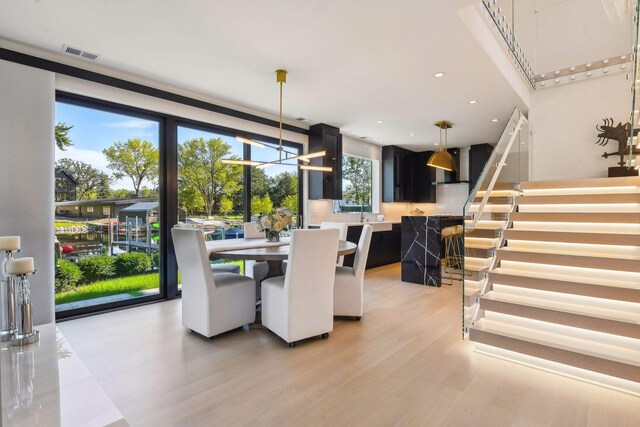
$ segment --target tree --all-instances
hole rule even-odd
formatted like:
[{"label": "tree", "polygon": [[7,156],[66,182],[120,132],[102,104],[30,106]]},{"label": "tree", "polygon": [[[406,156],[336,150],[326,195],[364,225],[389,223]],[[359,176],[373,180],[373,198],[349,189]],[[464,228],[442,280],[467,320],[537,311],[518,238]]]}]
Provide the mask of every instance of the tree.
[{"label": "tree", "polygon": [[229,198],[226,196],[221,197],[219,212],[226,216],[228,214],[233,211],[233,201]]},{"label": "tree", "polygon": [[279,207],[283,206],[285,198],[289,195],[297,195],[298,191],[298,178],[296,173],[290,172],[283,172],[269,179],[269,187],[268,192],[273,202],[274,206]]},{"label": "tree", "polygon": [[221,163],[222,158],[240,159],[236,156],[230,156],[231,146],[219,138],[213,138],[206,140],[202,138],[196,138],[186,141],[178,146],[178,157],[179,175],[186,188],[190,187],[196,190],[203,200],[206,215],[210,216],[219,209],[220,202],[223,196],[232,197],[242,190],[242,166]]},{"label": "tree", "polygon": [[113,175],[116,179],[120,179],[126,176],[130,177],[132,181],[134,189],[135,197],[139,197],[140,191],[143,181],[147,180],[152,183],[158,174],[159,168],[159,155],[158,151],[151,142],[142,140],[138,138],[130,139],[126,142],[117,142],[102,152],[109,162],[108,167],[114,171]]},{"label": "tree", "polygon": [[259,196],[261,197],[269,193],[270,187],[270,180],[263,169],[259,168],[253,168],[251,171],[251,189],[252,195]]},{"label": "tree", "polygon": [[193,187],[187,187],[182,184],[179,187],[179,191],[178,200],[179,206],[183,208],[187,212],[202,212],[204,209],[204,202],[199,192]]},{"label": "tree", "polygon": [[282,207],[286,207],[287,208],[293,213],[298,213],[299,209],[298,200],[298,195],[297,193],[295,194],[291,194],[286,196],[283,201],[281,205]]},{"label": "tree", "polygon": [[259,196],[253,196],[251,200],[251,213],[254,214],[260,214],[260,215],[269,213],[273,211],[273,204],[269,195],[267,194],[261,197]]},{"label": "tree", "polygon": [[110,196],[110,179],[108,175],[89,164],[67,158],[57,161],[55,166],[61,168],[75,179],[77,183],[76,188],[76,200],[86,200],[98,198],[105,198]]},{"label": "tree", "polygon": [[343,156],[343,180],[348,182],[346,190],[344,192],[344,196],[347,201],[357,204],[369,205],[371,202],[371,161],[360,158],[349,156]]},{"label": "tree", "polygon": [[68,136],[69,131],[74,127],[66,124],[66,123],[61,122],[55,125],[55,142],[57,146],[60,150],[65,151],[69,147],[73,145],[72,141]]}]

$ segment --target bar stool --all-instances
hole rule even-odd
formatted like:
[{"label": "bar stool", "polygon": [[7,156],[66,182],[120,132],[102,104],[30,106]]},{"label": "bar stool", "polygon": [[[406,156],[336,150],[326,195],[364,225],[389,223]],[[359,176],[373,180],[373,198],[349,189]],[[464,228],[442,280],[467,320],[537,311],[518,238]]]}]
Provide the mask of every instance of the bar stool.
[{"label": "bar stool", "polygon": [[457,225],[443,228],[441,232],[445,245],[445,252],[443,260],[444,267],[444,271],[448,276],[450,281],[449,285],[452,286],[454,278],[462,281],[464,275],[463,260],[462,237],[464,232],[464,229],[462,225]]}]

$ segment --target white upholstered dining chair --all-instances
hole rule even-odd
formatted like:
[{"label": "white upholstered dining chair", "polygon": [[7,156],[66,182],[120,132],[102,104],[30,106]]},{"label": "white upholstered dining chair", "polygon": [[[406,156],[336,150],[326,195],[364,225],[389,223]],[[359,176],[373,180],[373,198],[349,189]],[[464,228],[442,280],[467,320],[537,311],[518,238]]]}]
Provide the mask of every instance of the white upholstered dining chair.
[{"label": "white upholstered dining chair", "polygon": [[335,273],[335,262],[338,249],[339,231],[334,229],[325,230],[292,230],[288,260],[288,266],[285,276],[268,279],[262,282],[262,324],[287,342],[293,348],[296,341],[319,335],[326,339],[333,328],[333,297]]},{"label": "white upholstered dining chair", "polygon": [[334,316],[354,316],[359,320],[363,315],[363,289],[364,275],[371,239],[373,227],[367,223],[363,228],[359,241],[357,250],[355,256],[353,267],[336,266],[334,290]]},{"label": "white upholstered dining chair", "polygon": [[[321,222],[320,229],[335,229],[339,230],[339,240],[346,241],[347,237],[348,225],[347,223],[335,222]],[[342,266],[344,261],[344,256],[337,257],[337,265]],[[288,265],[288,261],[284,260],[282,264],[283,272],[287,273],[286,272]]]},{"label": "white upholstered dining chair", "polygon": [[[256,295],[260,296],[260,283],[268,274],[268,263],[263,261],[245,260],[245,274],[254,279],[256,288]],[[248,239],[259,238],[265,239],[265,233],[257,231],[256,223],[250,222],[245,222],[243,225],[244,238]]]},{"label": "white upholstered dining chair", "polygon": [[212,274],[203,235],[200,230],[175,227],[171,231],[182,282],[182,322],[185,327],[197,333],[209,338],[224,332],[250,324],[255,321],[255,285],[253,279],[241,275],[230,273]]}]

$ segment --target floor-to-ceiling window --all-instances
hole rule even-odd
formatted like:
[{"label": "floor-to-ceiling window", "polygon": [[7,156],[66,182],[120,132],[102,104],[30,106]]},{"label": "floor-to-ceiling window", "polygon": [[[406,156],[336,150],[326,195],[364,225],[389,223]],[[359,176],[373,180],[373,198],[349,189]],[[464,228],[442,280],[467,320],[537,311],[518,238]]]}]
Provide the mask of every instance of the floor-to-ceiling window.
[{"label": "floor-to-ceiling window", "polygon": [[162,218],[159,200],[160,122],[154,118],[131,114],[124,109],[106,108],[101,104],[79,103],[59,96],[56,106],[55,151],[56,170],[55,189],[55,251],[56,255],[55,286],[55,312],[77,311],[118,301],[133,300],[160,294],[159,268],[161,253],[159,249],[159,224]]},{"label": "floor-to-ceiling window", "polygon": [[[258,148],[241,143],[235,136],[248,136],[245,132],[66,93],[58,93],[56,107],[56,164],[55,185],[56,281],[56,315],[58,319],[129,305],[179,296],[181,282],[170,240],[170,228],[178,222],[194,224],[202,229],[207,240],[232,239],[243,237],[243,222],[268,208],[286,206],[295,214],[301,214],[301,173],[291,158],[286,164],[260,168],[222,163],[221,159],[257,159],[269,162],[278,159],[277,140],[250,134],[251,139],[260,139],[268,147]],[[290,156],[301,153],[302,145],[284,141]],[[212,264],[236,264],[243,273],[244,264],[215,259]],[[264,182],[264,188],[250,192],[250,182]]]},{"label": "floor-to-ceiling window", "polygon": [[[234,239],[243,237],[243,224],[247,213],[244,199],[244,166],[221,163],[223,159],[244,160],[244,144],[232,136],[202,127],[193,127],[182,125],[177,128],[178,150],[178,204],[180,221],[202,228],[206,240]],[[215,260],[212,264],[238,264],[242,273],[244,265],[242,261]]]}]

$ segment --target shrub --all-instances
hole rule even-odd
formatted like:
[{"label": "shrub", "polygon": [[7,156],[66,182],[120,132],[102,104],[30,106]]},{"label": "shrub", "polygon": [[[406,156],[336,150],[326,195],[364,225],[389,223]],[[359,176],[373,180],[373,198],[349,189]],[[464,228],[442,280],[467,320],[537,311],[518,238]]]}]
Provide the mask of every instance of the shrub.
[{"label": "shrub", "polygon": [[153,265],[155,269],[159,269],[160,265],[160,254],[159,252],[155,252],[153,255],[152,259]]},{"label": "shrub", "polygon": [[83,274],[83,283],[89,283],[110,278],[114,275],[114,259],[107,255],[87,257],[79,260],[77,264]]},{"label": "shrub", "polygon": [[151,259],[148,255],[143,253],[132,252],[117,256],[114,263],[116,274],[119,276],[127,276],[144,274],[151,269]]},{"label": "shrub", "polygon": [[83,274],[79,267],[71,261],[60,259],[58,262],[55,275],[55,292],[58,293],[72,291],[82,278]]}]

